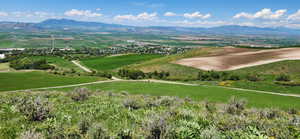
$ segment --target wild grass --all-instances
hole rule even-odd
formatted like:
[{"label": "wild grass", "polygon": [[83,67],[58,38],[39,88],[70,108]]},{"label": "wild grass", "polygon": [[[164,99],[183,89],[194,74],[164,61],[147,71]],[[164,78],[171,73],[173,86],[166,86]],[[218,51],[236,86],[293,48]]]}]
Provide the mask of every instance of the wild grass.
[{"label": "wild grass", "polygon": [[[68,138],[84,139],[89,138],[123,138],[127,139],[136,138],[153,138],[157,139],[166,138],[300,138],[300,133],[299,125],[300,123],[300,114],[297,110],[296,114],[277,109],[249,109],[242,107],[245,103],[237,99],[233,100],[228,103],[219,103],[214,111],[208,111],[203,102],[187,100],[176,97],[166,97],[139,95],[123,95],[120,93],[111,93],[99,90],[93,93],[85,101],[75,101],[67,94],[71,92],[48,92],[4,93],[0,94],[0,119],[0,138]],[[35,115],[46,117],[35,121],[26,115],[31,112]],[[20,101],[28,98],[35,101],[29,103],[35,105],[20,105]],[[129,100],[134,102],[129,106],[123,104]],[[229,107],[235,111],[226,111]],[[137,104],[140,107],[131,108]],[[43,100],[43,103],[39,103],[39,100]],[[32,111],[21,111],[23,109]]]}]

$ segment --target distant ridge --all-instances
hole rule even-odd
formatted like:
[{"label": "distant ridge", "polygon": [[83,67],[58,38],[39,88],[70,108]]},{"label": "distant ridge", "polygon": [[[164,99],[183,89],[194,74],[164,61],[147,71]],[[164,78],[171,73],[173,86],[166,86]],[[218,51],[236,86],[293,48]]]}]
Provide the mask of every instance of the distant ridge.
[{"label": "distant ridge", "polygon": [[123,25],[115,24],[102,23],[98,22],[91,22],[79,21],[68,19],[49,19],[39,23],[30,23],[8,22],[0,22],[0,30],[6,30],[21,29],[29,31],[32,30],[64,30],[69,29],[67,30],[92,31],[124,32],[139,33],[149,33],[172,34],[203,34],[226,35],[295,35],[300,36],[300,30],[281,27],[277,28],[266,28],[245,26],[233,25],[222,26],[209,28],[191,27],[176,27],[158,26],[140,27]]}]

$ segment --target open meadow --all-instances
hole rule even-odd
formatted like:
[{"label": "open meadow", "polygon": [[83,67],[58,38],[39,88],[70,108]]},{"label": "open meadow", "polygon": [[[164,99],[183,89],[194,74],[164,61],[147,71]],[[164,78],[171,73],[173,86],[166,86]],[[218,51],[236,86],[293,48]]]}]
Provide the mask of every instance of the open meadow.
[{"label": "open meadow", "polygon": [[91,82],[99,81],[104,79],[97,77],[73,76],[65,76],[55,75],[44,72],[35,71],[33,72],[0,72],[0,91],[13,91],[18,90],[29,89],[45,87],[61,86],[65,85],[76,84]]}]

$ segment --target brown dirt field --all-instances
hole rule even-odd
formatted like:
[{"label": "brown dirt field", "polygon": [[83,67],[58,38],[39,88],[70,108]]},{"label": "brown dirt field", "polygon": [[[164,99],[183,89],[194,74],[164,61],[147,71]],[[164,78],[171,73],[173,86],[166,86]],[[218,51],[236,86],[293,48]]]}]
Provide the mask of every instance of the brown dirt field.
[{"label": "brown dirt field", "polygon": [[242,48],[234,48],[228,47],[218,51],[216,54],[213,54],[207,57],[199,57],[183,59],[175,62],[177,64],[188,66],[204,70],[208,70],[223,71],[233,70],[260,65],[287,60],[300,60],[300,48],[285,48],[281,49],[263,50],[258,50]]}]

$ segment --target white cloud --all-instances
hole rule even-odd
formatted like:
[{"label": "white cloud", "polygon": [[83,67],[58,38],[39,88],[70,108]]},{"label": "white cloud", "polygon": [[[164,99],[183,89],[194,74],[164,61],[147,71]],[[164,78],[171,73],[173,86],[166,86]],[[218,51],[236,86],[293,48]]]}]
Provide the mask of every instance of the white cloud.
[{"label": "white cloud", "polygon": [[300,10],[297,11],[297,12],[293,14],[288,17],[289,20],[299,20],[300,22]]},{"label": "white cloud", "polygon": [[103,10],[100,8],[96,8],[96,12],[97,11]]},{"label": "white cloud", "polygon": [[67,16],[77,16],[92,17],[98,17],[103,15],[99,13],[92,12],[89,10],[81,10],[73,9],[69,11],[66,11],[64,14]]},{"label": "white cloud", "polygon": [[0,12],[0,16],[8,16],[8,13],[4,12]]},{"label": "white cloud", "polygon": [[233,18],[239,19],[237,18],[257,19],[279,19],[284,16],[287,11],[288,10],[284,9],[278,10],[274,12],[273,13],[271,9],[264,8],[266,9],[262,9],[262,10],[255,13],[254,14],[248,13],[243,12],[241,13],[236,14]]},{"label": "white cloud", "polygon": [[169,16],[169,17],[173,16],[177,16],[177,14],[172,12],[167,12],[163,15],[165,16]]},{"label": "white cloud", "polygon": [[202,19],[206,19],[211,17],[211,14],[202,14],[199,12],[196,12],[192,13],[185,13],[183,16],[187,18],[193,19],[194,18]]},{"label": "white cloud", "polygon": [[152,20],[156,18],[157,18],[157,13],[151,13],[143,12],[145,13],[141,13],[135,16],[136,15],[130,15],[132,14],[126,15],[118,15],[113,18],[116,20]]}]

